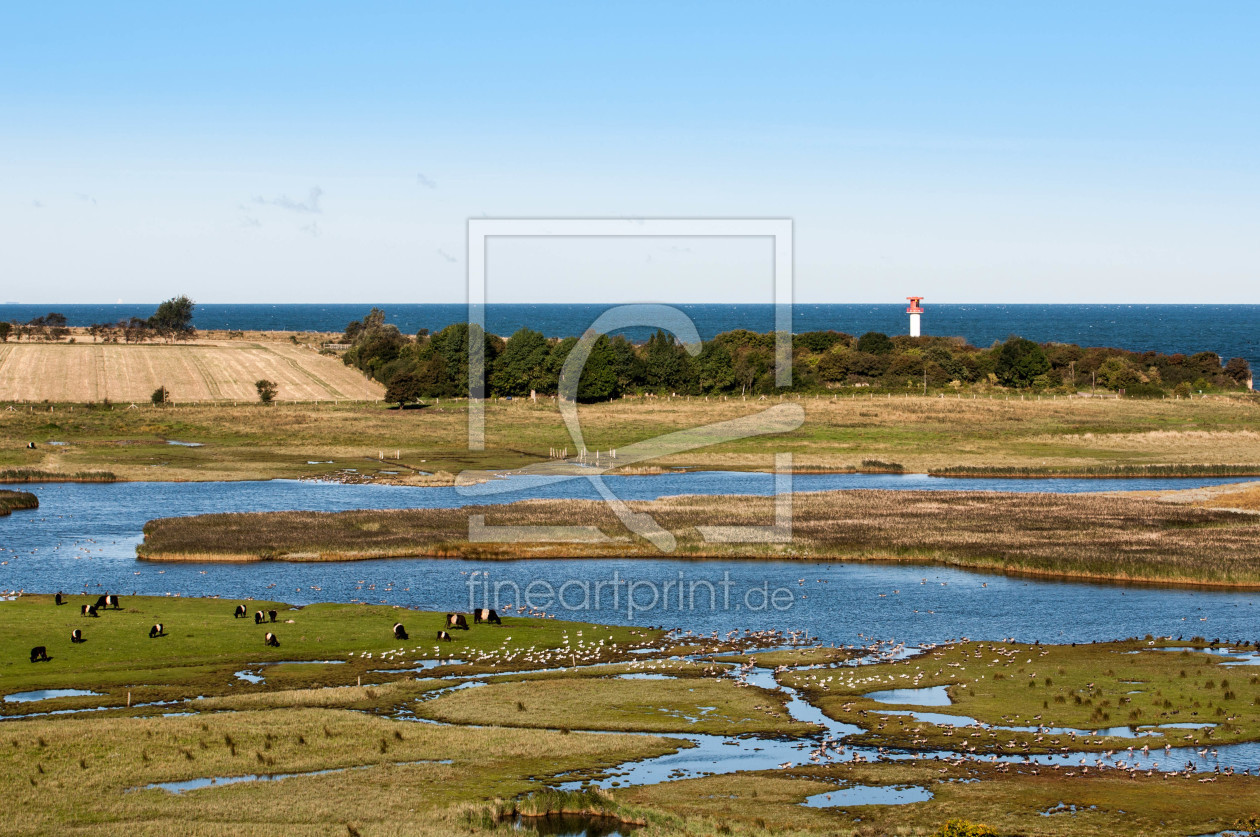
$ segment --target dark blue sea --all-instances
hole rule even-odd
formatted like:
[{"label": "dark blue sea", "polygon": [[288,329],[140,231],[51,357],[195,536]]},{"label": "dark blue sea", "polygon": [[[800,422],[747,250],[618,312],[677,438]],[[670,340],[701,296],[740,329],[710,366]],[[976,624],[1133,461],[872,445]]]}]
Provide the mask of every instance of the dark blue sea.
[{"label": "dark blue sea", "polygon": [[[935,304],[927,303],[923,321],[924,334],[964,337],[975,346],[986,346],[1014,334],[1040,342],[1056,341],[1133,350],[1190,353],[1212,350],[1226,359],[1236,356],[1247,358],[1255,369],[1260,363],[1260,305],[1140,305]],[[369,304],[199,304],[194,324],[201,329],[340,331],[352,320],[361,319],[373,306]],[[551,337],[578,336],[609,306],[602,304],[487,305],[486,318],[488,331],[506,336],[526,325]],[[795,304],[793,311],[794,332],[834,329],[858,335],[872,330],[894,334],[908,332],[905,303],[888,305],[852,304]],[[703,339],[740,327],[766,333],[774,328],[774,307],[768,304],[707,304],[678,306],[691,317]],[[157,304],[99,305],[28,304],[0,306],[0,321],[23,321],[54,311],[64,314],[72,325],[81,326],[151,315]],[[434,331],[467,318],[467,306],[452,304],[379,304],[390,322],[409,334],[424,328]],[[647,331],[630,332],[631,339],[645,339]]]}]

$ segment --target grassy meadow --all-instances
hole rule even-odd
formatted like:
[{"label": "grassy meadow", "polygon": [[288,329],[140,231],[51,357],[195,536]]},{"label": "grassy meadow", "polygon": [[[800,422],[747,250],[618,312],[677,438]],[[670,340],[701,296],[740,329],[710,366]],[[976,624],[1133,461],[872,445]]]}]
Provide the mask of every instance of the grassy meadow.
[{"label": "grassy meadow", "polygon": [[[379,403],[281,403],[263,407],[254,397],[215,403],[149,405],[147,395],[136,406],[54,402],[0,406],[0,468],[70,472],[104,470],[129,480],[215,480],[322,477],[421,483],[451,481],[461,471],[514,469],[547,462],[552,449],[578,453],[552,401],[487,401],[485,451],[467,450],[467,401],[446,399],[402,412]],[[1232,466],[1228,473],[1254,473],[1260,466],[1260,404],[1253,395],[1158,401],[995,395],[991,398],[843,396],[801,396],[805,422],[794,431],[719,444],[622,466],[631,473],[647,468],[770,470],[775,452],[791,453],[797,470],[844,471],[861,469],[867,459],[922,473],[960,467],[981,474],[1010,468],[1033,476],[1051,473],[1112,473],[1117,469],[1151,466]],[[579,407],[588,450],[621,449],[671,432],[754,415],[779,402],[689,398],[631,398]],[[170,446],[169,440],[198,443],[201,447]],[[338,363],[301,348],[302,355]]]},{"label": "grassy meadow", "polygon": [[[1260,518],[1248,512],[1169,503],[1156,498],[1123,495],[859,490],[795,494],[790,544],[706,544],[696,526],[769,525],[774,515],[772,498],[744,497],[736,504],[721,496],[683,496],[628,504],[636,512],[649,513],[678,539],[673,557],[931,562],[974,569],[1052,576],[1165,583],[1260,586]],[[386,557],[466,557],[473,558],[662,556],[652,544],[627,532],[606,505],[595,501],[531,500],[501,506],[388,511],[237,513],[161,519],[147,523],[138,554],[150,560],[307,561]],[[469,542],[468,516],[483,513],[489,525],[547,525],[570,520],[600,527],[606,541],[549,544],[541,537],[523,554],[520,544]]]},{"label": "grassy meadow", "polygon": [[[616,765],[690,747],[670,732],[806,736],[812,729],[787,717],[782,693],[739,685],[727,675],[732,662],[755,656],[760,663],[802,666],[849,658],[857,649],[800,648],[762,653],[745,641],[667,636],[652,631],[509,617],[503,626],[476,625],[439,651],[471,661],[415,672],[414,662],[436,656],[427,636],[442,616],[377,606],[246,604],[279,610],[280,650],[261,647],[262,626],[231,618],[234,600],[123,598],[121,610],[69,621],[47,596],[25,596],[0,604],[0,694],[39,688],[91,688],[98,695],[0,704],[0,793],[11,805],[0,834],[235,835],[243,831],[303,835],[426,835],[519,834],[516,815],[586,811],[639,825],[641,837],[732,835],[939,835],[949,819],[981,822],[1000,835],[1178,835],[1215,832],[1258,812],[1260,778],[1238,775],[1183,775],[936,759],[816,764],[580,792],[553,790],[555,783],[603,777]],[[914,750],[975,748],[976,754],[1037,752],[1036,736],[893,722],[864,694],[882,688],[947,684],[954,706],[937,709],[1001,724],[1159,723],[1203,716],[1218,724],[1211,733],[1172,729],[1137,741],[1152,745],[1260,740],[1260,686],[1247,667],[1229,669],[1222,658],[1165,642],[1132,640],[1076,647],[977,643],[947,644],[905,661],[860,667],[791,669],[778,674],[826,712],[869,730],[851,741]],[[805,799],[854,787],[921,786],[932,797],[909,805],[805,807]],[[27,663],[28,642],[82,624],[87,642],[71,648],[47,639],[52,662]],[[151,784],[214,778],[217,783],[176,793]],[[498,672],[479,687],[445,692],[475,671]],[[1075,749],[1116,748],[1118,739],[1066,740]],[[620,680],[627,671],[668,673],[673,680]],[[146,629],[153,618],[166,619],[168,637],[149,640]],[[388,628],[401,617],[414,640],[395,641]],[[234,677],[235,670],[257,671],[265,681],[251,684]],[[563,650],[581,665],[556,669],[555,657]],[[442,719],[448,724],[415,723],[410,717]],[[287,662],[341,659],[342,665]],[[161,694],[171,703],[141,706]],[[274,781],[227,781],[261,775]]]}]

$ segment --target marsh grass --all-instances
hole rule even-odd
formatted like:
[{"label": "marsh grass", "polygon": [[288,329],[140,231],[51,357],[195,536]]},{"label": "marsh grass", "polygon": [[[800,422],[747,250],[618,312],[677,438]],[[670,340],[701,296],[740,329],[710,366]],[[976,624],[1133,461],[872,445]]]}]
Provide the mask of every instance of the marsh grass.
[{"label": "marsh grass", "polygon": [[687,732],[728,735],[759,734],[803,735],[819,731],[816,726],[792,720],[786,711],[784,694],[753,687],[740,687],[731,679],[642,680],[550,678],[495,683],[445,695],[416,705],[417,715],[451,723],[537,728],[557,728],[580,724],[584,729],[664,733]]},{"label": "marsh grass", "polygon": [[[1260,740],[1260,681],[1243,667],[1227,668],[1222,658],[1188,646],[1173,651],[1154,649],[1178,646],[1145,640],[1071,646],[968,642],[939,647],[911,660],[846,671],[796,671],[781,675],[782,682],[802,689],[826,714],[839,720],[861,723],[870,730],[862,737],[866,742],[929,749],[938,746],[957,748],[962,738],[980,751],[1016,754],[1053,751],[1069,741],[1065,736],[1006,731],[957,730],[898,716],[878,717],[879,710],[907,708],[878,703],[864,696],[870,692],[891,688],[947,686],[952,705],[939,711],[998,725],[1064,727],[1093,730],[1132,725],[1151,728],[1141,742],[1156,747]],[[1078,737],[1070,742],[1073,749],[1098,750],[1133,744],[1131,739]],[[1157,725],[1188,722],[1209,725],[1199,729],[1159,729]]]},{"label": "marsh grass", "polygon": [[51,471],[28,468],[17,468],[0,470],[0,483],[12,484],[17,483],[107,483],[114,482],[118,480],[115,474],[105,471],[83,471],[69,472]]},{"label": "marsh grass", "polygon": [[1013,466],[971,466],[963,465],[940,468],[930,472],[931,476],[964,478],[968,477],[985,478],[1162,478],[1195,477],[1251,477],[1260,476],[1260,467],[1253,465],[1211,465],[1186,463],[1182,464],[1136,464],[1098,465],[1070,468],[1044,468]]},{"label": "marsh grass", "polygon": [[16,510],[30,510],[39,508],[38,498],[32,493],[0,490],[0,516],[5,516]]},{"label": "marsh grass", "polygon": [[[721,496],[686,496],[628,504],[636,511],[650,514],[679,539],[676,554],[664,556],[648,543],[629,534],[603,503],[574,500],[531,500],[508,505],[457,509],[229,514],[161,519],[146,524],[138,555],[151,560],[341,560],[382,557],[458,557],[482,559],[532,557],[651,557],[900,561],[936,563],[974,569],[1050,576],[1181,584],[1260,586],[1260,521],[1254,514],[1165,503],[1148,496],[861,490],[796,494],[794,498],[791,544],[705,544],[696,525],[767,525],[774,517],[770,498],[742,496],[737,504]],[[526,544],[468,543],[468,515],[485,513],[487,523],[498,525],[552,525],[563,520],[599,526],[612,540],[604,543]]]},{"label": "marsh grass", "polygon": [[[348,821],[365,834],[431,833],[427,826],[442,824],[449,807],[543,790],[543,781],[558,772],[595,770],[633,759],[676,751],[676,743],[650,736],[563,734],[557,731],[437,727],[389,720],[354,712],[320,709],[274,709],[263,712],[233,712],[174,718],[130,719],[61,718],[7,722],[0,740],[0,793],[11,807],[0,834],[45,834],[75,824],[112,833],[206,833],[219,824],[232,824],[239,834],[243,815],[250,828],[278,834],[343,833]],[[272,783],[249,782],[190,791],[177,796],[145,785],[205,777],[303,773],[360,767],[326,775],[297,776]]]},{"label": "marsh grass", "polygon": [[[223,480],[314,477],[345,478],[345,469],[357,469],[357,478],[408,482],[421,480],[407,469],[455,474],[468,469],[510,469],[548,461],[550,449],[574,447],[554,404],[532,404],[526,399],[486,403],[486,450],[474,452],[467,447],[467,402],[444,399],[421,410],[393,411],[380,404],[340,402],[280,404],[265,409],[250,402],[88,410],[79,405],[54,405],[6,413],[0,428],[0,467],[56,471],[107,470],[134,480]],[[1257,408],[1254,398],[1217,398],[1161,402],[1093,399],[997,400],[911,397],[891,399],[858,397],[796,399],[806,412],[803,426],[788,434],[740,440],[626,466],[623,474],[681,467],[734,470],[770,470],[775,452],[790,452],[801,472],[854,472],[865,458],[901,464],[907,472],[923,473],[953,466],[1080,469],[1110,465],[1230,463],[1260,468],[1260,435],[1255,432]],[[732,400],[628,399],[580,407],[583,432],[590,450],[618,449],[677,430],[749,415],[765,410],[766,402]],[[68,441],[65,447],[25,450],[30,441]],[[202,448],[172,448],[166,438],[205,443]],[[394,452],[402,458],[382,462],[377,456]]]}]

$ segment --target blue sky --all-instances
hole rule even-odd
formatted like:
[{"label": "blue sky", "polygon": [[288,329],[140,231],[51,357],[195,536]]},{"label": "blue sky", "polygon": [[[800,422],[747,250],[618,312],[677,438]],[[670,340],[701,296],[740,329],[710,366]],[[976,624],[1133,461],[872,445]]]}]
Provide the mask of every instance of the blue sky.
[{"label": "blue sky", "polygon": [[[796,228],[796,297],[803,302],[895,302],[914,292],[940,302],[1252,302],[1260,273],[1260,49],[1260,3],[640,3],[628,4],[269,4],[241,4],[9,5],[0,40],[0,302],[151,302],[183,291],[204,302],[458,302],[464,299],[464,227],[468,217],[792,217]],[[768,301],[768,259],[757,244],[648,241],[637,249],[576,247],[566,241],[504,249],[489,273],[491,301]]]}]

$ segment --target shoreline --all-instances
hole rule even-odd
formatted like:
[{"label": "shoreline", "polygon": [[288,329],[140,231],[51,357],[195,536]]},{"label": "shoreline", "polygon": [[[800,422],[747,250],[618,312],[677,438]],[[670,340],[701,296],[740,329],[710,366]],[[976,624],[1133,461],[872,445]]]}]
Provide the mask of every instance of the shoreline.
[{"label": "shoreline", "polygon": [[[685,495],[628,503],[634,513],[650,515],[673,542],[668,552],[629,532],[604,503],[588,500],[530,500],[498,505],[435,509],[217,514],[153,520],[146,523],[136,558],[150,562],[245,563],[276,561],[303,562],[449,558],[492,561],[616,559],[710,561],[813,561],[933,564],[967,570],[1052,579],[1222,589],[1260,589],[1260,518],[1250,509],[1188,502],[1174,494],[1113,492],[1086,494],[851,489],[795,493],[789,542],[727,543],[707,540],[703,529],[763,525],[774,516],[773,499],[759,496]],[[523,543],[469,540],[469,525],[475,515],[494,526],[522,527],[527,540],[532,526],[554,526],[557,520],[580,520],[598,530],[599,538],[583,542],[548,541],[543,529]],[[1241,493],[1232,489],[1216,492],[1223,504]]]},{"label": "shoreline", "polygon": [[[652,561],[693,561],[697,563],[721,561],[760,562],[838,563],[936,566],[980,574],[1033,578],[1038,580],[1103,584],[1150,588],[1201,589],[1213,591],[1237,591],[1260,590],[1260,581],[1215,581],[1190,578],[1169,578],[1044,570],[978,563],[967,563],[952,559],[860,556],[811,556],[807,559],[795,559],[785,556],[726,554],[685,554],[634,555],[635,560]],[[247,553],[163,553],[137,554],[137,561],[156,563],[260,564],[273,563],[334,563],[385,560],[475,560],[509,562],[541,560],[596,561],[619,557],[614,555],[522,555],[516,556],[468,555],[457,552],[424,552],[400,551],[396,553],[342,553],[318,555],[307,553],[292,553],[274,556],[263,556]]]}]

